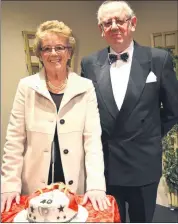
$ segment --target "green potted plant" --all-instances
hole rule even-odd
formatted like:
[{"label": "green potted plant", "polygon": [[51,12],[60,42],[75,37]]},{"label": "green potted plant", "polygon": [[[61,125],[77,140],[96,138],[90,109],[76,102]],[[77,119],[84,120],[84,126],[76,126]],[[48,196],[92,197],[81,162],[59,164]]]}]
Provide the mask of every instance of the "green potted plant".
[{"label": "green potted plant", "polygon": [[[178,208],[178,124],[176,124],[168,133],[163,139],[163,175],[165,179],[166,183],[168,187],[168,202],[171,209],[175,209]],[[173,54],[173,52],[169,49],[167,49],[171,54],[173,58],[174,67],[176,72],[177,80],[178,78],[178,56]]]},{"label": "green potted plant", "polygon": [[164,149],[163,156],[163,175],[165,179],[166,183],[168,187],[168,202],[171,209],[173,209],[178,208],[178,125],[175,125],[165,137],[164,136],[163,143],[163,151]]}]

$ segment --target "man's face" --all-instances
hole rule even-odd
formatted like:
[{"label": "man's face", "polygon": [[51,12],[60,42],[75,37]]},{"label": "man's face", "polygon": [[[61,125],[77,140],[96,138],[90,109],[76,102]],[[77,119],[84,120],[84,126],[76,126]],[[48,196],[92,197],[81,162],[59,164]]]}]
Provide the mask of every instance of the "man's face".
[{"label": "man's face", "polygon": [[119,45],[125,45],[132,40],[132,34],[135,30],[137,20],[135,16],[131,17],[133,18],[128,17],[124,11],[120,11],[116,8],[108,8],[103,14],[102,21],[101,19],[101,23],[99,26],[103,37],[112,48],[116,47]]}]

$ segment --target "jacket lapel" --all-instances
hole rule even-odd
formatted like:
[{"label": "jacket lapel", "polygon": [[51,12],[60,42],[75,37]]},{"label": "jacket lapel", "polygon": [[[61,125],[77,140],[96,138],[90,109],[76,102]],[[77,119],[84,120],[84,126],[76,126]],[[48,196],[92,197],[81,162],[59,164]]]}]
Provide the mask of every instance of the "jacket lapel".
[{"label": "jacket lapel", "polygon": [[[88,90],[88,81],[86,84],[83,82],[83,78],[82,78],[78,75],[76,73],[70,72],[68,77],[68,81],[66,89],[65,88],[65,93],[61,102],[61,103],[59,111],[73,98],[78,95]],[[33,89],[39,94],[43,96],[49,100],[55,105],[49,92],[46,85],[45,76],[45,74],[44,67],[39,73],[35,75],[37,79],[33,79],[33,82],[28,85]]]},{"label": "jacket lapel", "polygon": [[88,86],[88,82],[83,82],[83,78],[80,77],[80,76],[73,72],[72,72],[70,73],[69,74],[68,79],[67,86],[65,90],[65,93],[61,102],[61,103],[59,111],[71,100],[76,96],[81,94],[87,91],[89,87]]},{"label": "jacket lapel", "polygon": [[145,85],[146,81],[146,79],[151,69],[151,52],[149,48],[144,48],[135,43],[133,55],[131,68],[129,80],[127,89],[123,104],[117,118],[120,124],[126,120],[133,110],[135,106],[139,100]]},{"label": "jacket lapel", "polygon": [[53,102],[53,101],[49,92],[46,85],[45,75],[45,71],[44,68],[42,68],[39,73],[38,73],[34,75],[35,77],[36,78],[31,80],[33,81],[30,83],[29,82],[29,86],[41,95],[48,99],[49,100]]},{"label": "jacket lapel", "polygon": [[108,60],[108,49],[104,49],[103,53],[102,51],[101,53],[98,62],[99,67],[100,71],[98,72],[97,73],[96,78],[97,76],[97,81],[100,93],[105,106],[112,117],[115,119],[119,111],[116,104],[113,94],[113,93],[110,76],[110,66]]}]

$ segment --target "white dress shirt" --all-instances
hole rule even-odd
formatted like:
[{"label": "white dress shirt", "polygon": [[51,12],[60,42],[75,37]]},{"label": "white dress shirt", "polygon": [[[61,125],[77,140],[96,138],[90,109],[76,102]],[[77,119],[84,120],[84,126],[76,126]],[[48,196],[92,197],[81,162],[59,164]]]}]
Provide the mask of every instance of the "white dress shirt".
[{"label": "white dress shirt", "polygon": [[[110,65],[110,73],[111,83],[116,104],[119,110],[120,110],[124,100],[128,84],[130,74],[132,59],[134,47],[134,45],[133,40],[130,45],[127,49],[122,52],[123,53],[127,52],[129,55],[127,62],[121,61],[123,60],[118,60]],[[117,54],[111,47],[110,49],[110,53]]]}]

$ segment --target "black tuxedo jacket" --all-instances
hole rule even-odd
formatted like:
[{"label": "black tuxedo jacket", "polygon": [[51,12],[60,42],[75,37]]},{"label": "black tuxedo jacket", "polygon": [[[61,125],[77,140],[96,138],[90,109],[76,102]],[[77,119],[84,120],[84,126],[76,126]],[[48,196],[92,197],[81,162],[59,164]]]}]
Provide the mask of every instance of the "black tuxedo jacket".
[{"label": "black tuxedo jacket", "polygon": [[[82,59],[81,66],[82,70],[81,75],[92,80],[95,87],[100,115],[102,130],[102,139],[105,164],[105,172],[106,180],[108,185],[134,186],[141,186],[158,181],[161,175],[162,165],[162,148],[161,141],[162,137],[178,120],[178,82],[173,67],[172,59],[169,53],[164,50],[146,47],[142,47],[135,42],[129,81],[124,101],[120,111],[118,109],[114,99],[110,77],[110,66],[108,62],[108,48],[102,50],[96,53]],[[157,82],[146,83],[147,77],[151,70],[157,77]],[[163,108],[160,110],[161,102]],[[165,131],[165,127],[169,127]]]}]

